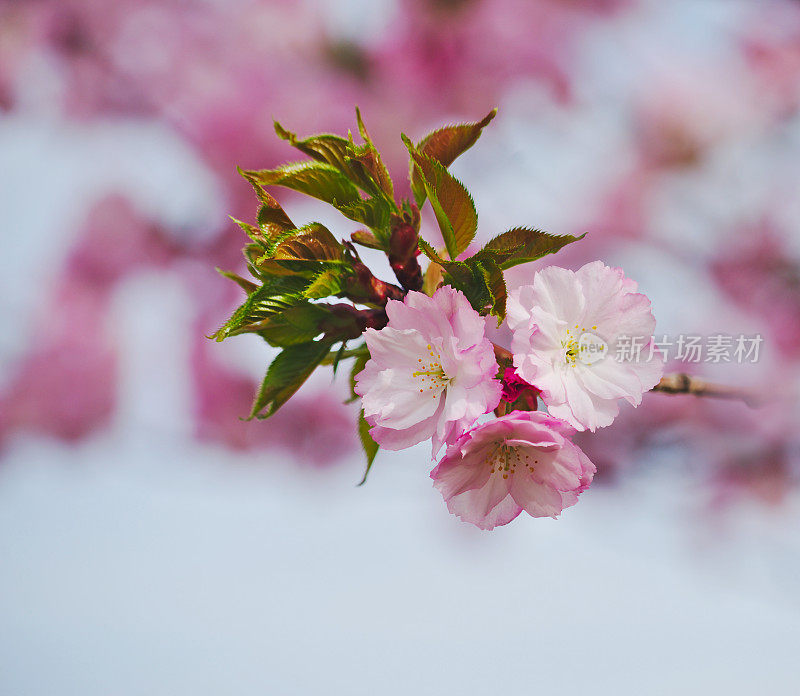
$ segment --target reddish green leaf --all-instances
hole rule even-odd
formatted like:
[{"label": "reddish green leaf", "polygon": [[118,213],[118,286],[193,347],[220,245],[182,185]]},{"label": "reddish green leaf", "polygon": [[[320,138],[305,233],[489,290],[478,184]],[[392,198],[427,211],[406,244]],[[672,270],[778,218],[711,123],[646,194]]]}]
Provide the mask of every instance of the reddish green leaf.
[{"label": "reddish green leaf", "polygon": [[242,277],[235,273],[216,268],[217,272],[221,275],[235,282],[248,294],[255,292],[259,286],[251,281]]},{"label": "reddish green leaf", "polygon": [[477,214],[473,200],[462,183],[455,179],[440,162],[418,152],[407,138],[403,136],[413,162],[430,200],[450,258],[454,259],[465,250],[474,237],[477,227]]},{"label": "reddish green leaf", "polygon": [[583,238],[585,234],[578,237],[570,235],[553,235],[539,230],[520,227],[507,231],[490,240],[479,254],[489,251],[502,269],[507,269],[520,264],[536,260],[559,250],[568,244]]},{"label": "reddish green leaf", "polygon": [[277,260],[333,261],[341,261],[343,257],[343,247],[326,227],[318,223],[312,224],[299,229],[297,233],[283,240],[275,246],[270,258]]},{"label": "reddish green leaf", "polygon": [[322,200],[335,206],[352,204],[360,200],[358,191],[353,183],[340,171],[335,166],[319,161],[308,161],[283,165],[273,170],[248,171],[243,174],[251,181],[263,186],[277,185],[286,187]]},{"label": "reddish green leaf", "polygon": [[[432,132],[423,138],[416,147],[419,152],[436,160],[447,168],[457,157],[468,149],[476,142],[484,127],[490,123],[497,113],[497,109],[493,109],[486,117],[477,122],[446,126]],[[421,207],[426,197],[425,187],[419,175],[412,166],[410,170],[411,184],[417,204]]]}]

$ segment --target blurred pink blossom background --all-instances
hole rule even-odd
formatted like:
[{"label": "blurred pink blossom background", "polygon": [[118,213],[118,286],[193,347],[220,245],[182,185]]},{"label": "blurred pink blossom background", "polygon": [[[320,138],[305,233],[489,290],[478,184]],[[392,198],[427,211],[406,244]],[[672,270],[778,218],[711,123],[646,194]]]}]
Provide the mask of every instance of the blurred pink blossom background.
[{"label": "blurred pink blossom background", "polygon": [[[10,693],[27,678],[45,680],[37,693],[127,693],[125,672],[91,651],[91,670],[68,650],[83,631],[127,656],[146,654],[156,635],[177,646],[198,637],[182,682],[158,681],[167,692],[220,693],[240,666],[266,665],[282,678],[251,693],[315,692],[333,666],[360,664],[340,693],[381,693],[387,681],[353,657],[366,655],[392,672],[397,693],[425,693],[425,686],[497,689],[496,661],[481,672],[486,634],[506,635],[518,666],[542,655],[541,687],[560,689],[571,678],[584,694],[605,672],[641,694],[633,663],[660,674],[666,693],[795,693],[785,680],[797,640],[795,527],[800,461],[800,3],[793,0],[302,0],[116,0],[0,0],[0,201],[4,214],[0,412],[0,550],[8,561],[0,617],[10,627],[0,645],[0,691]],[[257,201],[235,168],[270,168],[296,156],[273,132],[273,118],[299,134],[352,131],[358,105],[402,196],[409,191],[402,131],[415,140],[442,124],[479,119],[497,105],[500,112],[475,146],[451,167],[476,198],[479,242],[519,224],[587,237],[543,262],[575,269],[594,259],[622,268],[652,300],[657,336],[759,334],[764,338],[757,363],[668,361],[667,372],[684,371],[716,382],[755,389],[770,397],[760,410],[736,402],[652,393],[606,428],[574,438],[599,470],[594,484],[556,530],[535,519],[491,544],[468,533],[413,486],[430,487],[426,466],[380,453],[366,486],[350,492],[364,473],[345,376],[317,375],[269,421],[242,421],[274,351],[250,335],[218,344],[208,339],[240,299],[240,291],[214,267],[244,272],[242,232],[227,216],[253,220]],[[680,530],[709,559],[727,534],[740,534],[737,556],[701,589],[677,574],[671,531]],[[279,190],[280,200],[295,221],[320,220],[342,238],[356,228],[337,214]],[[760,588],[776,584],[793,599],[762,608]],[[459,669],[441,682],[441,665],[425,662],[445,649]],[[123,590],[99,608],[84,598],[116,584]],[[65,656],[50,683],[38,655]],[[226,668],[218,683],[204,680],[210,654]],[[575,670],[574,641],[590,646],[587,669]],[[530,265],[507,274],[512,287],[530,282]],[[252,602],[263,592],[279,599],[263,613]],[[526,690],[535,682],[511,669],[508,682]],[[423,236],[438,241],[429,210],[423,214]],[[313,652],[323,667],[312,671],[296,657]],[[510,331],[488,327],[495,341],[510,347]],[[98,672],[101,691],[74,676]],[[533,632],[554,638],[530,649]],[[676,661],[670,650],[686,641],[687,653]],[[625,538],[635,550],[618,563]],[[174,609],[177,627],[158,623]],[[159,673],[125,661],[132,673]],[[727,602],[739,581],[749,589]],[[281,636],[262,646],[261,631]],[[750,635],[747,650],[731,641]]]},{"label": "blurred pink blossom background", "polygon": [[[2,2],[0,101],[7,118],[34,118],[43,113],[63,124],[148,118],[164,122],[213,174],[222,212],[246,219],[254,213],[252,194],[236,174],[236,165],[270,167],[290,157],[289,149],[271,133],[273,116],[298,132],[345,131],[353,126],[353,104],[359,104],[398,181],[405,182],[405,165],[398,137],[401,130],[417,137],[439,122],[475,118],[499,104],[502,114],[459,173],[478,185],[484,239],[511,222],[492,201],[493,187],[535,192],[529,204],[517,201],[514,219],[559,233],[591,232],[584,242],[560,254],[559,263],[577,264],[595,257],[623,261],[663,305],[670,303],[668,327],[672,332],[755,329],[766,336],[760,369],[719,369],[720,380],[797,386],[800,274],[797,261],[798,97],[800,90],[800,8],[793,1],[737,5],[717,10],[719,28],[710,41],[670,41],[669,11],[655,3],[630,1],[406,0],[393,6],[375,32],[326,21],[311,3],[239,1],[234,13],[224,4],[199,2],[41,2]],[[241,237],[222,214],[198,236],[184,220],[155,220],[122,187],[73,204],[74,229],[53,230],[72,245],[47,269],[48,287],[23,350],[3,362],[2,440],[31,431],[74,441],[106,428],[115,405],[115,345],[103,329],[114,287],[128,275],[153,267],[178,276],[195,302],[191,357],[196,437],[235,448],[293,447],[308,453],[312,421],[294,441],[279,424],[242,423],[258,378],[221,359],[222,349],[204,340],[237,298],[227,282],[213,274],[213,266],[241,269]],[[709,486],[733,485],[760,495],[759,472],[781,487],[797,482],[797,443],[791,427],[771,435],[761,433],[762,415],[738,407],[658,395],[586,446],[601,465],[600,477],[625,469],[677,428],[693,462],[709,472]],[[352,414],[327,388],[315,394],[308,387],[298,398],[298,413],[311,414],[319,432],[343,433]],[[719,408],[749,423],[747,455],[733,438],[719,438]],[[352,437],[339,434],[325,459],[334,462],[356,445]],[[705,299],[681,324],[679,308],[698,290]],[[664,293],[675,268],[690,281]]]}]

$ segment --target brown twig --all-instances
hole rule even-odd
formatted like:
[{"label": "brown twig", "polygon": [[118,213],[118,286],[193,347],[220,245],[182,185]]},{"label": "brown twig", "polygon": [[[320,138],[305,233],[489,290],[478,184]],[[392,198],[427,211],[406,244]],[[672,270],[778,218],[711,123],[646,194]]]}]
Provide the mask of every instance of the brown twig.
[{"label": "brown twig", "polygon": [[684,373],[676,373],[664,376],[651,391],[672,394],[689,394],[700,397],[707,397],[738,400],[742,401],[752,409],[762,405],[763,399],[752,391],[740,388],[711,383]]},{"label": "brown twig", "polygon": [[391,219],[391,230],[389,242],[388,257],[390,265],[402,287],[407,290],[420,291],[423,285],[423,278],[420,266],[417,258],[420,253],[418,242],[418,235],[420,220],[419,212],[415,204],[411,204],[411,211],[402,215],[392,214]]},{"label": "brown twig", "polygon": [[355,273],[346,279],[343,290],[346,297],[358,303],[366,303],[384,307],[389,299],[403,301],[406,291],[397,286],[379,279],[373,275],[370,269],[361,260],[355,247],[352,242],[345,241],[344,244],[351,253],[349,259],[351,266]]},{"label": "brown twig", "polygon": [[508,350],[496,344],[493,344],[496,360],[503,366],[511,366],[513,362],[513,354]]}]

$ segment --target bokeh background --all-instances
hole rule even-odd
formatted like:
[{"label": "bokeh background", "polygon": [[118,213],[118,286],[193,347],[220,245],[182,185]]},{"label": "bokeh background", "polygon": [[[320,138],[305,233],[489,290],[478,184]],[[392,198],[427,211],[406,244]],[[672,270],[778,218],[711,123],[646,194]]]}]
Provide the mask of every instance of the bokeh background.
[{"label": "bokeh background", "polygon": [[[0,694],[476,694],[556,689],[561,693],[796,694],[800,611],[798,378],[800,331],[800,3],[790,0],[27,0],[0,0],[0,312]],[[588,237],[551,260],[573,268],[596,257],[625,268],[653,300],[659,334],[763,334],[758,363],[673,366],[771,394],[776,400],[757,412],[735,403],[654,394],[581,444],[601,469],[595,484],[559,521],[522,518],[489,534],[451,518],[430,481],[427,448],[380,454],[366,486],[356,489],[363,468],[344,382],[321,372],[270,422],[241,422],[273,351],[250,335],[217,344],[206,339],[236,304],[239,291],[213,268],[240,269],[243,236],[227,215],[252,220],[256,201],[235,167],[268,168],[295,156],[272,132],[273,117],[300,134],[353,129],[356,103],[401,188],[408,170],[399,132],[418,138],[443,123],[478,119],[496,105],[500,115],[452,169],[476,197],[483,240],[519,223]],[[356,228],[337,214],[287,193],[281,198],[294,220],[320,220],[342,237]],[[522,266],[511,282],[525,282],[532,270]]]}]

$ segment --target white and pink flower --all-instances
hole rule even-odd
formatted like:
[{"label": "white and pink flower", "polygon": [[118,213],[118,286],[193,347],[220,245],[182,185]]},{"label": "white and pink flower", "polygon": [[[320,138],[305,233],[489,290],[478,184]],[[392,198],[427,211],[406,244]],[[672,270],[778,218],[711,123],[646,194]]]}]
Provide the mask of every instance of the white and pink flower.
[{"label": "white and pink flower", "polygon": [[578,430],[591,430],[611,424],[619,411],[619,399],[624,399],[634,406],[639,406],[643,394],[657,384],[663,373],[663,357],[653,346],[652,339],[655,323],[649,298],[637,292],[637,283],[624,276],[622,269],[608,267],[598,260],[587,264],[575,272],[555,266],[547,267],[535,275],[532,285],[520,287],[509,295],[507,321],[513,332],[512,346],[515,367],[522,378],[542,391],[541,397],[551,414],[569,423]]},{"label": "white and pink flower", "polygon": [[448,286],[443,286],[431,297],[419,292],[409,292],[403,302],[390,300],[387,304],[388,325],[380,330],[368,329],[364,336],[371,356],[364,370],[357,375],[355,391],[361,396],[365,418],[372,427],[370,433],[377,443],[386,449],[399,450],[433,437],[434,454],[446,442],[451,442],[482,415],[494,409],[500,401],[501,383],[495,378],[498,370],[492,343],[484,335],[484,321],[472,307],[462,293]]},{"label": "white and pink flower", "polygon": [[538,411],[527,412],[515,411],[510,414],[477,426],[464,434],[448,447],[444,457],[431,473],[434,485],[443,495],[449,511],[465,521],[487,530],[510,522],[524,510],[533,517],[557,517],[565,508],[575,504],[579,496],[590,484],[596,468],[582,451],[567,438],[575,431],[564,422]]}]

